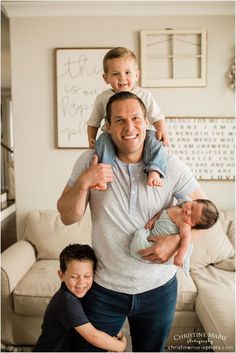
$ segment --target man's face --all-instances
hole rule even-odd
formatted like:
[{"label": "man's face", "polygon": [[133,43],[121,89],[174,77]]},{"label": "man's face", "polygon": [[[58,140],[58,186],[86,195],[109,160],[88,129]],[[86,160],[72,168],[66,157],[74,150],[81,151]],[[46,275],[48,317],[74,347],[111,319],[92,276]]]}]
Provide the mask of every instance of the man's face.
[{"label": "man's face", "polygon": [[112,139],[115,144],[117,148],[117,154],[119,159],[126,163],[136,163],[141,160],[142,156],[144,142],[146,135],[146,129],[148,124],[147,119],[144,115],[142,109],[138,100],[134,99],[129,99],[125,100],[120,100],[112,102],[111,111],[111,121],[108,125],[108,131],[111,135]]}]

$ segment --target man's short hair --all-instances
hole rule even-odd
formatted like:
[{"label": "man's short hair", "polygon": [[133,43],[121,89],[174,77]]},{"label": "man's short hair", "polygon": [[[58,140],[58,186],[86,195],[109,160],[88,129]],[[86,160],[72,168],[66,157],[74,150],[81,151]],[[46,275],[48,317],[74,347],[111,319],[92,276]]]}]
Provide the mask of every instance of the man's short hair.
[{"label": "man's short hair", "polygon": [[93,270],[95,271],[97,260],[96,258],[93,250],[89,245],[85,244],[70,244],[62,250],[59,257],[60,263],[60,269],[64,274],[67,268],[67,264],[73,260],[83,261],[85,260],[89,260],[93,262]]},{"label": "man's short hair", "polygon": [[130,99],[137,100],[139,103],[143,113],[144,117],[144,119],[147,115],[147,111],[145,105],[141,99],[135,94],[132,93],[128,91],[123,91],[125,92],[119,92],[110,97],[106,107],[106,120],[109,124],[111,123],[111,119],[112,103],[116,101],[124,101]]},{"label": "man's short hair", "polygon": [[129,49],[124,47],[115,47],[107,52],[105,55],[103,59],[103,69],[105,74],[107,74],[108,69],[107,64],[108,60],[112,60],[113,59],[127,56],[133,59],[136,65],[137,65],[137,62],[135,54]]}]

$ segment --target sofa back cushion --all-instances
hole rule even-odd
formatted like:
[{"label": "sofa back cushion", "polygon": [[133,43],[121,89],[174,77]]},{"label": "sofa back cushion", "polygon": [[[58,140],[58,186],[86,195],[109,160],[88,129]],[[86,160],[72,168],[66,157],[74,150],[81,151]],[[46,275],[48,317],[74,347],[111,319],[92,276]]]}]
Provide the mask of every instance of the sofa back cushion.
[{"label": "sofa back cushion", "polygon": [[[203,234],[193,240],[193,250],[190,262],[190,270],[196,271],[207,266],[211,264],[221,264],[219,267],[224,263],[226,267],[227,267],[226,262],[227,264],[230,258],[231,265],[235,263],[233,257],[235,253],[234,248],[229,238],[228,233],[230,234],[229,229],[233,227],[234,221],[234,217],[233,212],[229,211],[220,211],[220,215],[219,219],[215,225],[211,228],[201,232]],[[223,269],[234,270],[234,265],[230,267]]]},{"label": "sofa back cushion", "polygon": [[25,224],[24,238],[34,245],[37,252],[37,259],[58,259],[60,253],[67,245],[76,243],[87,244],[91,244],[91,227],[90,214],[89,210],[86,211],[81,221],[69,226],[64,225],[61,220],[58,212],[49,210],[51,211],[32,211],[27,214]]}]

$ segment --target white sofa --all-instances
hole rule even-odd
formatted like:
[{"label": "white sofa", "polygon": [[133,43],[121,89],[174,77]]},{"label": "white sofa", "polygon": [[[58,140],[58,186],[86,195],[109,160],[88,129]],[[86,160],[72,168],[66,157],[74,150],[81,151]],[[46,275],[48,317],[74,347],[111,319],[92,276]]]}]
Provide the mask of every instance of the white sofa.
[{"label": "white sofa", "polygon": [[[90,244],[90,215],[88,210],[82,221],[71,226],[64,226],[61,221],[59,215],[56,211],[32,211],[26,216],[25,225],[24,240],[19,241],[3,252],[1,257],[2,313],[2,343],[6,345],[34,345],[41,331],[41,325],[44,312],[51,297],[59,287],[60,283],[56,273],[59,266],[58,256],[60,252],[66,245],[77,242]],[[188,278],[180,268],[177,273],[179,285],[177,305],[172,329],[166,347],[166,351],[185,351],[184,345],[190,347],[200,343],[204,347],[211,345],[215,351],[235,351],[234,321],[235,317],[234,300],[234,276],[235,272],[234,251],[234,213],[230,211],[221,211],[220,219],[214,227],[207,231],[194,242],[194,249],[191,259],[191,274]],[[128,332],[127,322],[124,329]]]}]

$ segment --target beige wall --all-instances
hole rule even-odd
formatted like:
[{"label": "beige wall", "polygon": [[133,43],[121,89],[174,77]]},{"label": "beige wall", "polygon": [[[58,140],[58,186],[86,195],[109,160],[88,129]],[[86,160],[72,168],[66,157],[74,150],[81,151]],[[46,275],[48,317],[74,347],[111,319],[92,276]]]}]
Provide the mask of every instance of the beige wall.
[{"label": "beige wall", "polygon": [[[91,17],[57,17],[11,18],[12,91],[15,140],[16,200],[18,227],[18,237],[21,238],[23,229],[22,220],[26,212],[33,209],[55,209],[57,200],[69,176],[74,161],[83,150],[60,150],[55,148],[55,90],[53,49],[57,47],[93,47],[126,46],[133,50],[139,55],[139,31],[144,30],[168,28],[185,29],[197,28],[208,29],[208,83],[206,88],[156,88],[152,90],[162,109],[167,116],[215,116],[230,117],[234,116],[234,95],[232,90],[228,88],[224,76],[228,69],[234,53],[234,16],[206,16],[118,17]],[[234,208],[234,182],[201,182],[204,188],[211,199],[224,208]]]}]

